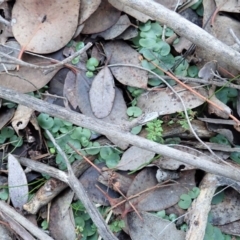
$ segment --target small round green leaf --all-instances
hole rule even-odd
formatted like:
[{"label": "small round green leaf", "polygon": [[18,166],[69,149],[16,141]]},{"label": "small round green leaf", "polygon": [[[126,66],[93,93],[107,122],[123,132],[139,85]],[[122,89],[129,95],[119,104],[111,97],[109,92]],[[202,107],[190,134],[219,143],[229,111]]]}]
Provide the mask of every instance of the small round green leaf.
[{"label": "small round green leaf", "polygon": [[79,63],[80,59],[80,56],[75,57],[71,62],[73,62],[71,63],[75,65]]},{"label": "small round green leaf", "polygon": [[193,199],[197,198],[200,192],[200,189],[197,187],[193,187],[193,189],[192,190],[188,192],[188,195]]},{"label": "small round green leaf", "polygon": [[233,152],[230,154],[230,158],[237,163],[240,164],[240,152]]},{"label": "small round green leaf", "polygon": [[138,107],[129,107],[127,110],[127,115],[131,117],[131,116],[134,117],[138,117],[142,114],[142,110]]},{"label": "small round green leaf", "polygon": [[91,155],[95,155],[99,153],[100,151],[100,147],[101,147],[99,143],[97,142],[90,142],[86,149],[84,150],[88,153],[87,154]]},{"label": "small round green leaf", "polygon": [[146,21],[148,22],[139,25],[139,29],[142,31],[149,31],[151,28],[151,21]]},{"label": "small round green leaf", "polygon": [[51,129],[53,127],[54,123],[53,117],[52,119],[48,114],[42,113],[38,116],[37,120],[38,118],[38,122],[41,128],[46,129]]},{"label": "small round green leaf", "polygon": [[194,78],[198,76],[198,71],[199,71],[197,66],[190,66],[187,71],[188,72],[188,76]]},{"label": "small round green leaf", "polygon": [[84,42],[78,42],[76,45],[75,50],[78,51],[84,47]]},{"label": "small round green leaf", "polygon": [[156,43],[153,49],[155,49],[153,50],[159,52],[161,56],[166,56],[170,53],[171,49],[170,45],[164,41],[160,40],[160,41]]},{"label": "small round green leaf", "polygon": [[191,205],[192,201],[190,196],[186,194],[182,194],[180,197],[180,201],[178,202],[178,206],[183,209],[185,210],[189,208]]},{"label": "small round green leaf", "polygon": [[132,128],[131,133],[136,135],[140,133],[142,129],[142,127],[140,124],[139,126],[135,126],[137,127]]},{"label": "small round green leaf", "polygon": [[147,39],[143,38],[139,40],[139,42],[140,46],[144,47],[148,49],[152,49],[154,48],[156,44],[156,40],[149,38],[145,38]]},{"label": "small round green leaf", "polygon": [[114,153],[110,155],[109,155],[107,159],[106,160],[106,164],[108,168],[112,168],[116,167],[120,160],[120,158],[119,154],[115,153]]}]

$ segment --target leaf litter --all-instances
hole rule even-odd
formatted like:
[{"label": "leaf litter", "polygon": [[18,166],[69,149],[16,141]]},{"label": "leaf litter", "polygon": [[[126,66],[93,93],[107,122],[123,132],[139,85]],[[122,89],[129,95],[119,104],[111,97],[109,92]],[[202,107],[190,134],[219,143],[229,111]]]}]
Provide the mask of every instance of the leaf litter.
[{"label": "leaf litter", "polygon": [[[1,64],[1,75],[0,86],[7,87],[24,93],[40,90],[49,82],[49,91],[42,95],[42,99],[71,108],[87,116],[120,126],[124,132],[136,128],[146,130],[140,119],[146,114],[155,112],[171,127],[170,122],[178,118],[177,113],[183,111],[182,104],[177,96],[161,84],[155,89],[149,91],[149,87],[156,83],[156,79],[151,79],[148,72],[131,66],[117,66],[117,64],[129,64],[138,67],[145,66],[162,76],[163,72],[156,69],[154,64],[141,59],[146,51],[140,48],[147,47],[147,53],[155,50],[149,43],[155,44],[154,33],[159,23],[150,24],[150,17],[115,0],[89,1],[53,1],[50,5],[45,1],[40,2],[23,0],[14,2],[12,11],[2,3],[2,8],[7,20],[12,18],[12,34],[9,27],[2,27],[1,42],[6,44],[0,47],[0,51],[16,58],[23,52],[22,61],[41,66],[47,66],[62,60],[63,56],[68,57],[76,51],[77,42],[81,40],[83,45],[89,41],[95,42],[94,47],[86,53],[75,59],[68,70],[63,66],[48,72],[11,63]],[[116,160],[108,158],[113,169],[106,169],[96,176],[96,171],[92,166],[80,178],[93,202],[111,206],[115,214],[125,218],[125,227],[132,239],[169,239],[184,239],[186,234],[173,224],[157,216],[163,210],[181,213],[179,206],[180,199],[184,200],[199,183],[198,170],[194,167],[163,156],[155,156],[154,152],[131,146],[122,139],[107,136],[116,149],[112,157],[117,155],[120,160],[117,164],[111,162]],[[39,160],[46,154],[52,162],[54,150],[47,139],[46,143],[47,153],[41,148],[34,148],[31,153],[26,150],[30,143],[27,139],[35,139],[36,132],[39,127],[32,119],[32,110],[27,114],[22,110],[8,110],[3,102],[0,115],[1,123],[0,141],[6,137],[2,136],[11,119],[15,133],[25,138],[23,151],[26,156],[40,155]],[[50,213],[49,230],[54,239],[75,239],[76,233],[72,208],[73,192],[61,193],[53,203]],[[237,226],[238,194],[235,190],[225,190],[227,197],[221,204],[212,206],[213,223],[220,226],[223,232],[236,235],[240,234],[233,228]],[[28,191],[26,175],[14,155],[8,155],[8,178],[9,194],[13,207],[21,209],[27,201]],[[228,119],[232,107],[214,94],[215,88],[209,93],[199,84],[187,83],[205,97],[210,97],[213,102],[222,107],[226,111],[219,111],[209,105],[207,114]],[[217,130],[205,129],[201,137],[209,139],[211,134],[219,133],[224,136],[219,139],[217,134],[214,141],[225,141],[223,137],[230,138],[228,147],[222,147],[218,142],[211,145],[217,154],[222,155],[223,151],[232,152],[236,140],[231,130],[222,128]],[[218,65],[225,66],[229,72],[235,72],[229,65],[221,63],[216,65],[210,50],[206,58],[198,66],[204,67],[199,71],[198,76],[209,81],[217,74]],[[203,106],[204,101],[178,85],[173,85],[174,89],[183,100],[187,110]],[[218,15],[212,28],[209,32],[221,39],[228,34],[221,29],[218,24],[231,25],[237,34],[236,23],[228,16]],[[171,29],[166,29],[167,42],[159,40],[160,51],[158,60],[150,59],[155,63],[166,60],[168,67],[173,65],[174,57],[166,58],[165,54],[172,49],[168,46]],[[180,143],[188,146],[175,146],[175,148],[198,156],[205,152],[189,148],[191,144],[184,140],[189,138],[189,128],[183,125],[185,130],[182,134]],[[110,67],[97,68],[88,76],[86,63],[89,56],[94,57],[103,65],[109,60]],[[231,0],[226,5],[220,1],[216,1],[219,11],[235,12],[236,8]],[[127,114],[127,107],[141,108],[143,115],[138,115],[138,119],[131,119]],[[58,52],[58,56],[46,56],[54,59],[44,59],[40,56],[30,55],[26,51],[42,54]],[[175,74],[195,74],[194,70],[187,72],[183,64],[175,69]],[[171,131],[169,143],[177,144],[176,131]],[[168,9],[175,9],[175,4],[170,1],[160,1]],[[82,152],[86,154],[84,147],[88,146],[86,136],[81,136]],[[61,128],[61,134],[68,134],[67,131],[71,131],[71,123]],[[205,53],[198,46],[195,57],[200,57]],[[229,36],[225,39],[227,44],[233,44],[233,40]],[[97,236],[96,232],[88,230],[89,236]],[[7,62],[9,58],[1,57],[1,62]],[[92,133],[91,138],[99,137],[98,133]],[[237,162],[240,157],[234,152],[234,158]],[[13,35],[17,42],[7,40]],[[230,92],[229,101],[236,96]],[[151,133],[160,132],[156,127]],[[193,65],[194,59],[187,59]],[[129,177],[123,176],[133,171]],[[100,190],[94,185],[102,186]],[[85,221],[77,219],[84,225]],[[209,14],[207,9],[204,18]],[[140,133],[144,138],[148,135]],[[100,156],[97,161],[103,161]],[[136,40],[133,45],[132,37]],[[47,218],[42,215],[42,220]],[[75,42],[71,46],[73,38]]]}]

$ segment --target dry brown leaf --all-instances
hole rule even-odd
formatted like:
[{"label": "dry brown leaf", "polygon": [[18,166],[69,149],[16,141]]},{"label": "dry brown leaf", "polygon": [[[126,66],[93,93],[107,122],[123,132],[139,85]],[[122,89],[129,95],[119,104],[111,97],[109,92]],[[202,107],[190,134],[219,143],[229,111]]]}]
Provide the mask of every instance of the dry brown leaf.
[{"label": "dry brown leaf", "polygon": [[[9,41],[4,45],[0,45],[0,52],[2,52],[9,55],[9,56],[17,58],[20,50],[17,49],[20,49],[20,45],[15,41]],[[7,70],[15,70],[16,66],[16,64],[1,64],[0,67],[0,72],[3,72]],[[9,60],[2,56],[1,55],[0,60],[2,62],[7,61]]]},{"label": "dry brown leaf", "polygon": [[232,12],[239,13],[240,9],[240,3],[238,1],[232,0],[224,1],[226,0],[215,0],[216,4],[216,6],[220,8],[219,11],[230,12]]},{"label": "dry brown leaf", "polygon": [[175,224],[170,224],[170,222],[168,221],[153,215],[153,214],[145,212],[140,212],[140,214],[143,219],[143,220],[140,219],[135,212],[131,212],[133,213],[129,213],[127,217],[127,221],[129,229],[129,233],[131,237],[132,240],[154,240],[158,239],[165,240],[184,240],[185,238],[185,232],[180,230],[177,230]]},{"label": "dry brown leaf", "polygon": [[[77,76],[77,88],[76,92],[78,97],[77,99],[79,108],[84,115],[96,118],[92,111],[89,98],[89,94],[88,94],[92,81],[93,80],[86,77],[85,72],[80,72]],[[116,88],[115,98],[112,109],[111,113],[106,117],[102,119],[102,120],[107,122],[122,125],[127,123],[128,116],[126,115],[127,108],[122,92],[120,89]],[[111,137],[106,136],[112,142],[122,149],[125,150],[128,146],[130,144],[125,143],[122,139],[118,139],[115,137]]]},{"label": "dry brown leaf", "polygon": [[70,190],[66,190],[63,194],[60,194],[58,198],[54,200],[51,206],[49,228],[51,235],[54,239],[68,240],[72,240],[76,239],[75,226],[73,211],[73,210],[71,206],[72,199],[73,201],[74,192]]},{"label": "dry brown leaf", "polygon": [[51,0],[51,3],[47,0],[37,1],[39,0],[17,0],[14,5],[12,12],[12,28],[14,36],[16,39],[25,50],[31,51],[37,53],[49,53],[54,52],[58,50],[64,46],[70,41],[74,34],[77,27],[80,2],[79,0]]},{"label": "dry brown leaf", "polygon": [[0,109],[0,130],[11,120],[14,114],[15,110],[14,108],[9,108],[11,109]]},{"label": "dry brown leaf", "polygon": [[17,134],[19,134],[19,130],[21,130],[25,128],[30,120],[31,117],[34,110],[25,106],[21,105],[18,105],[17,109],[12,120],[12,125]]},{"label": "dry brown leaf", "polygon": [[[137,106],[141,108],[145,113],[152,112],[157,112],[161,115],[170,114],[177,112],[180,112],[184,110],[183,106],[180,100],[170,89],[165,89],[167,90],[156,91],[152,91],[148,93],[143,93],[138,99],[138,101]],[[180,95],[187,109],[192,109],[202,104],[203,104],[204,101],[196,96],[188,90],[184,89],[181,85],[177,85],[173,87],[176,92]],[[206,97],[207,93],[205,89],[201,88],[197,88],[194,90]],[[193,87],[200,86],[199,84],[189,84],[189,86]]]},{"label": "dry brown leaf", "polygon": [[111,72],[108,67],[104,67],[95,77],[92,83],[89,93],[89,97],[91,105],[92,110],[94,114],[97,118],[103,118],[107,117],[110,113],[112,109],[114,100],[115,98],[115,86],[113,77]]},{"label": "dry brown leaf", "polygon": [[[110,64],[132,64],[141,67],[140,60],[139,61],[140,55],[140,54],[126,43],[124,41],[118,40],[117,41],[113,41],[108,43],[104,45],[104,50],[106,55],[109,60]],[[120,82],[125,85],[146,89],[148,81],[148,76],[146,71],[142,70],[132,67],[124,67],[120,66],[118,67],[111,67],[111,70],[115,78]]]},{"label": "dry brown leaf", "polygon": [[[35,91],[45,86],[59,70],[59,68],[47,74],[43,74],[43,70],[39,69],[35,69],[27,67],[20,67],[19,71],[10,71],[8,72],[15,75],[8,75],[6,72],[0,73],[0,86],[9,88],[16,91],[23,93],[25,93]],[[23,57],[23,61],[36,64],[38,63],[42,63],[43,60],[41,58],[29,55],[24,54]],[[50,60],[47,64],[46,65],[50,64]]]},{"label": "dry brown leaf", "polygon": [[117,37],[125,31],[128,27],[132,25],[127,15],[122,15],[114,25],[108,29],[103,32],[102,32],[92,35],[93,38],[97,38],[95,37],[100,36],[106,40],[108,40],[113,39]]},{"label": "dry brown leaf", "polygon": [[144,149],[133,146],[131,147],[123,153],[123,155],[120,161],[116,167],[119,170],[135,170],[147,163],[154,157],[155,153]]},{"label": "dry brown leaf", "polygon": [[63,96],[66,97],[74,109],[76,109],[78,105],[77,101],[76,90],[76,75],[71,71],[69,71],[66,76],[64,83],[63,92]]},{"label": "dry brown leaf", "polygon": [[109,4],[107,0],[102,0],[102,1],[97,10],[92,14],[90,18],[89,18],[83,23],[85,24],[83,30],[82,29],[82,34],[91,34],[100,32],[104,31],[109,28],[116,23],[120,16],[121,12],[115,8],[110,4]]},{"label": "dry brown leaf", "polygon": [[11,200],[12,203],[15,208],[19,208],[21,211],[23,206],[28,200],[28,184],[25,173],[24,172],[21,166],[18,161],[13,155],[9,154],[8,157],[8,179],[9,193]]},{"label": "dry brown leaf", "polygon": [[[137,210],[142,211],[159,211],[165,209],[174,205],[180,200],[180,194],[187,193],[189,189],[193,188],[196,184],[195,183],[195,170],[185,171],[180,173],[180,178],[176,181],[180,184],[169,185],[171,186],[166,186],[158,188],[157,186],[158,182],[156,178],[156,172],[157,172],[155,168],[144,168],[134,179],[132,183],[129,187],[127,194],[127,197],[133,196],[138,194],[139,196],[131,200],[125,204],[125,214],[133,210],[129,203],[130,201],[134,207],[135,206]],[[145,190],[150,189],[156,186],[156,188],[149,191]],[[142,195],[138,193],[145,191]]]},{"label": "dry brown leaf", "polygon": [[109,3],[117,9],[124,12],[138,20],[142,22],[146,22],[151,19],[149,16],[125,5],[117,0],[108,0]]},{"label": "dry brown leaf", "polygon": [[101,0],[81,0],[80,9],[80,16],[79,25],[83,23],[86,20],[96,11],[99,6],[101,2]]}]

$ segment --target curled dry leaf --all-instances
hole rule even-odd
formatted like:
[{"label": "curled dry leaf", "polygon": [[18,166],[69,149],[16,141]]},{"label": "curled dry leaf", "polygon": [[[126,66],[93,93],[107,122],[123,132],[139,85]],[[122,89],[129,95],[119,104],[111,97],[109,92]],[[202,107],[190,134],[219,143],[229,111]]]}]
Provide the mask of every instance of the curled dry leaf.
[{"label": "curled dry leaf", "polygon": [[80,16],[79,25],[81,24],[91,16],[97,9],[101,2],[101,0],[81,0],[80,9]]},{"label": "curled dry leaf", "polygon": [[96,11],[92,14],[90,18],[87,19],[84,23],[85,23],[84,27],[82,31],[83,34],[91,34],[100,32],[104,31],[109,28],[116,23],[120,16],[121,12],[115,8],[110,4],[109,4],[107,0],[102,0],[101,3]]},{"label": "curled dry leaf", "polygon": [[54,52],[58,50],[64,46],[70,41],[74,34],[77,27],[80,2],[79,0],[51,0],[51,2],[45,0],[41,1],[35,0],[17,0],[14,5],[12,12],[12,28],[14,36],[20,44],[26,50],[31,51],[37,53],[49,53]]},{"label": "curled dry leaf", "polygon": [[112,109],[115,96],[115,89],[114,80],[111,72],[108,67],[104,67],[96,76],[93,81],[89,92],[89,96],[92,109],[92,110],[94,114],[97,118],[102,118],[107,117],[110,113]]},{"label": "curled dry leaf", "polygon": [[[152,91],[147,94],[142,93],[138,99],[138,101],[137,106],[141,108],[144,112],[155,112],[157,111],[160,115],[171,114],[176,112],[180,112],[184,110],[183,106],[178,96],[177,96],[169,89],[165,89],[167,90],[156,91]],[[173,87],[174,89],[182,99],[186,107],[186,109],[192,109],[201,105],[204,101],[196,96],[192,93],[181,86],[177,85]],[[205,89],[201,88],[198,88],[194,90],[206,97],[207,93]],[[201,86],[198,84],[189,84],[189,86],[194,87]]]},{"label": "curled dry leaf", "polygon": [[[141,67],[140,60],[139,61],[140,55],[140,54],[126,43],[124,41],[118,40],[117,41],[113,41],[108,43],[104,45],[104,50],[110,64],[132,64]],[[147,88],[148,78],[147,72],[133,67],[126,67],[118,66],[120,67],[115,66],[117,67],[111,67],[111,70],[115,78],[120,82],[125,85],[141,88]]]},{"label": "curled dry leaf", "polygon": [[9,169],[8,178],[9,193],[11,200],[11,201],[14,207],[19,209],[22,210],[23,205],[27,202],[28,198],[28,184],[25,173],[24,172],[21,166],[18,161],[13,155],[9,154],[8,157],[8,171]]},{"label": "curled dry leaf", "polygon": [[155,153],[144,149],[133,146],[126,151],[124,153],[120,161],[116,167],[119,170],[135,170],[142,166],[144,166],[144,164],[146,164],[154,157]]},{"label": "curled dry leaf", "polygon": [[17,134],[19,134],[19,130],[20,130],[24,129],[27,125],[34,111],[33,109],[27,107],[22,105],[18,105],[17,109],[12,120],[12,125]]}]

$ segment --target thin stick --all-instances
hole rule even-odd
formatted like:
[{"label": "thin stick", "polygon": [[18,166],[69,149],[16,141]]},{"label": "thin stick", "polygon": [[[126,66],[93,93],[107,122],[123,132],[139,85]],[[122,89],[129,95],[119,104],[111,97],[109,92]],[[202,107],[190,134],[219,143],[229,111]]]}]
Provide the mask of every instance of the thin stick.
[{"label": "thin stick", "polygon": [[110,240],[117,240],[113,233],[112,233],[107,225],[99,212],[89,198],[85,190],[79,180],[75,176],[71,166],[65,153],[56,142],[54,138],[51,133],[47,130],[45,130],[48,136],[58,151],[58,152],[63,158],[66,164],[68,172],[67,177],[68,175],[68,183],[69,185],[76,194],[81,201],[88,212],[93,222],[94,222],[98,229],[99,233],[103,238],[103,239]]}]

